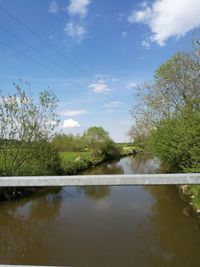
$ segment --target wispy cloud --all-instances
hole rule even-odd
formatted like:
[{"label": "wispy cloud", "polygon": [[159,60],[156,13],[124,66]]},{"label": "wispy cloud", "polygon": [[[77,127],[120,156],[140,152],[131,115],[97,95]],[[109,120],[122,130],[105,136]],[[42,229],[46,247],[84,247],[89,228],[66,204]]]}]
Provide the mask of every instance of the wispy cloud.
[{"label": "wispy cloud", "polygon": [[128,21],[131,23],[142,23],[146,24],[149,28],[151,32],[149,36],[143,41],[142,45],[147,48],[149,48],[150,44],[154,42],[160,46],[164,46],[167,40],[171,37],[180,37],[185,35],[189,31],[200,26],[200,14],[199,16],[200,8],[200,0],[154,0],[153,5],[148,5],[145,1],[140,10],[136,11],[134,9],[128,17]]},{"label": "wispy cloud", "polygon": [[68,36],[69,36],[75,39],[79,42],[84,38],[87,32],[85,25],[81,22],[73,22],[71,21],[67,23],[64,29],[64,30]]},{"label": "wispy cloud", "polygon": [[89,85],[89,87],[93,93],[94,92],[95,94],[99,94],[104,93],[110,91],[111,91],[111,90],[108,85],[106,81],[104,80],[98,80],[98,81],[93,83]]},{"label": "wispy cloud", "polygon": [[88,113],[88,111],[84,110],[63,110],[65,111],[61,111],[60,114],[60,115],[67,116],[76,116]]},{"label": "wispy cloud", "polygon": [[80,123],[79,122],[72,119],[67,119],[69,120],[64,120],[63,124],[63,128],[77,128],[78,127],[79,128],[80,127]]},{"label": "wispy cloud", "polygon": [[83,18],[84,16],[85,18],[88,12],[88,7],[91,1],[89,0],[70,0],[70,2],[67,8],[68,12],[71,16],[79,16]]},{"label": "wispy cloud", "polygon": [[57,2],[54,0],[53,0],[50,5],[48,11],[49,13],[53,13],[54,14],[58,13],[58,9],[59,10]]},{"label": "wispy cloud", "polygon": [[150,45],[151,47],[150,43],[151,43],[149,39],[145,40],[142,41],[142,46],[146,48],[146,49],[150,49]]},{"label": "wispy cloud", "polygon": [[130,89],[132,89],[137,87],[137,83],[133,82],[129,82],[131,83],[128,83],[126,87]]},{"label": "wispy cloud", "polygon": [[88,9],[89,5],[91,2],[90,0],[70,0],[69,3],[69,4],[66,9],[70,17],[70,20],[67,22],[65,27],[64,30],[68,36],[79,42],[81,42],[84,38],[88,32],[87,27],[86,18],[88,13]]}]

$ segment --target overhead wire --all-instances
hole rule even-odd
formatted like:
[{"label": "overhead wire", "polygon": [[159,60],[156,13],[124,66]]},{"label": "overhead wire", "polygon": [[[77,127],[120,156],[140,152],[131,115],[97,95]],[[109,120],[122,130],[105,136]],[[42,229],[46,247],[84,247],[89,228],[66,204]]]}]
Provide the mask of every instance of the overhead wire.
[{"label": "overhead wire", "polygon": [[[24,23],[5,8],[1,5],[0,4],[0,9],[19,24],[28,31],[48,47],[55,51],[57,53],[63,58],[64,58],[86,76],[91,78],[90,74],[81,67],[76,63],[55,47],[50,44],[45,40],[37,33],[34,31]],[[20,41],[39,54],[46,58],[52,63],[59,68],[66,71],[66,69],[60,66],[53,60],[35,48],[27,42],[23,40],[23,39],[12,33],[8,30],[1,26],[0,27],[0,28]],[[31,57],[23,53],[14,47],[11,46],[2,41],[0,41],[0,42],[14,50],[18,53],[47,70],[62,78],[63,79],[67,79],[48,67]],[[67,72],[71,75],[76,76],[71,71],[67,70]],[[107,100],[114,102],[111,98],[107,96]],[[77,86],[74,82],[70,81],[72,83],[76,86]],[[78,87],[82,89],[79,85]]]},{"label": "overhead wire", "polygon": [[89,76],[90,78],[90,74],[80,66],[63,53],[55,47],[54,46],[50,44],[37,33],[34,31],[19,19],[10,12],[4,7],[1,5],[0,4],[0,9],[10,17],[23,27],[32,34],[43,43],[50,48],[60,55],[61,57],[66,59],[68,61],[81,72],[85,75]]},{"label": "overhead wire", "polygon": [[50,68],[46,66],[37,60],[26,54],[22,52],[15,47],[10,45],[10,44],[4,41],[0,40],[0,43],[7,47],[8,47],[13,50],[17,53],[38,65],[43,68],[47,70],[60,78],[63,78],[61,79],[65,80],[67,79],[58,73],[54,71]]}]

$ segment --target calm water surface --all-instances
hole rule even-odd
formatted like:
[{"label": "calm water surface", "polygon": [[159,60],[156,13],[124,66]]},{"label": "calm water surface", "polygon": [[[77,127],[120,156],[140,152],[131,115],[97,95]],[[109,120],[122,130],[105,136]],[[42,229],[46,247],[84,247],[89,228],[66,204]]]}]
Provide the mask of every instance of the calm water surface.
[{"label": "calm water surface", "polygon": [[[143,267],[163,267],[167,266],[176,267],[195,267],[200,266],[200,219],[192,215],[188,206],[181,198],[176,186],[122,186],[113,187],[105,186],[87,187],[56,188],[39,192],[35,195],[16,202],[0,204],[0,264],[29,264],[52,265],[62,265],[76,267],[132,267],[136,266]],[[148,173],[158,172],[158,165],[155,161],[138,155],[136,158],[128,157],[117,162],[103,164],[87,172],[91,174]]]}]

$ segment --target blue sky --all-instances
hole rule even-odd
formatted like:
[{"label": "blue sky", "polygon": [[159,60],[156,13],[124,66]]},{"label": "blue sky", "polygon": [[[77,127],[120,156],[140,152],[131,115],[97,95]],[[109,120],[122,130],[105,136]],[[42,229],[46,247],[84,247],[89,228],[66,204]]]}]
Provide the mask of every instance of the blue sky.
[{"label": "blue sky", "polygon": [[[137,100],[134,94],[134,85],[151,80],[155,69],[178,50],[187,50],[191,48],[192,36],[194,32],[200,25],[200,0],[157,0],[149,1],[129,0],[123,1],[117,0],[28,0],[0,0],[0,15],[0,89],[4,94],[13,92],[12,82],[20,79],[31,82],[31,89],[34,94],[49,86],[59,99],[59,107],[58,111],[61,117],[61,127],[63,132],[80,133],[90,126],[103,126],[117,142],[127,140],[126,134],[132,123],[130,112],[131,106]],[[32,33],[20,24],[19,20],[32,31]],[[36,37],[33,33],[41,37],[43,41]]]}]

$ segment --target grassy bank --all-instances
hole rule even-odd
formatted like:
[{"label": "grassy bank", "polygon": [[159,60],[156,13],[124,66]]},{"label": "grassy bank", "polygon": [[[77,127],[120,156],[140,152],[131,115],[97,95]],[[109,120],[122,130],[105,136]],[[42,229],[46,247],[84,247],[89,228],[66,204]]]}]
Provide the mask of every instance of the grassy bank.
[{"label": "grassy bank", "polygon": [[[65,151],[67,152],[60,152],[61,162],[62,169],[64,174],[68,175],[70,174],[74,174],[78,173],[78,172],[97,165],[102,162],[106,160],[104,157],[99,156],[94,158],[91,153],[92,152],[71,152]],[[120,156],[121,157],[127,156],[133,154],[133,151],[135,151],[133,146],[128,145],[124,144],[126,145],[121,145],[121,149]]]},{"label": "grassy bank", "polygon": [[82,170],[84,170],[88,168],[96,165],[103,161],[104,159],[100,157],[94,159],[91,154],[90,152],[61,152],[60,154],[61,160],[61,164],[63,172],[63,173],[67,175],[71,174],[75,174]]},{"label": "grassy bank", "polygon": [[182,185],[184,186],[180,186],[181,191],[184,196],[186,196],[190,203],[190,204],[193,208],[195,212],[200,213],[200,185]]},{"label": "grassy bank", "polygon": [[136,149],[134,148],[136,147],[131,144],[120,144],[121,148],[121,152],[120,153],[121,157],[130,155],[135,154],[137,153]]}]

